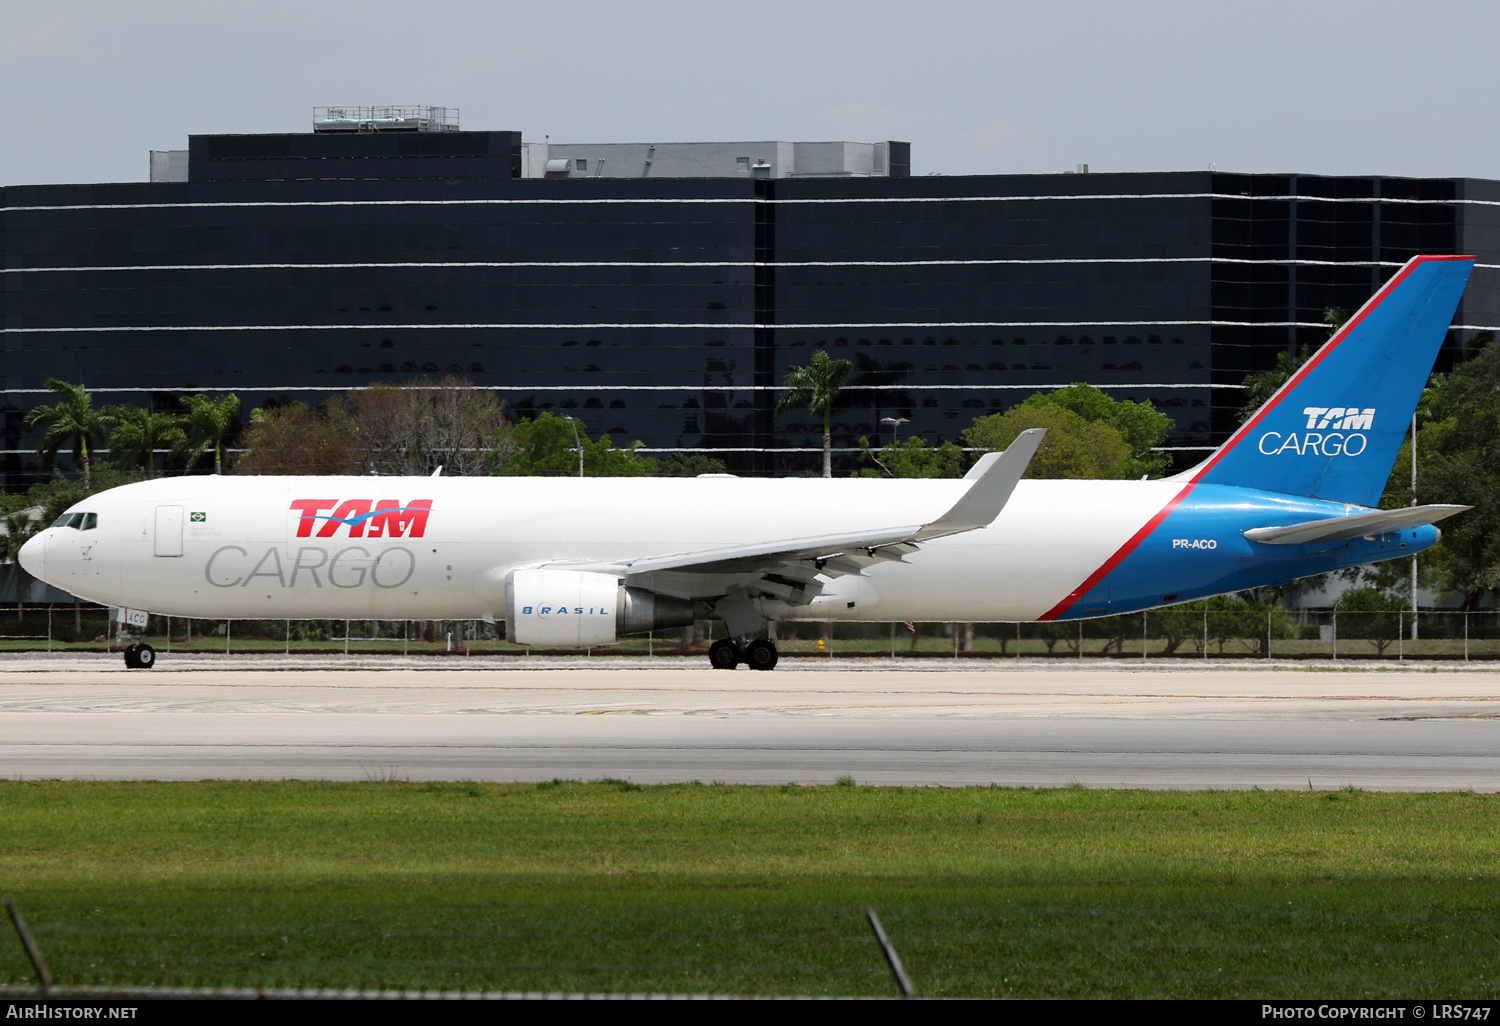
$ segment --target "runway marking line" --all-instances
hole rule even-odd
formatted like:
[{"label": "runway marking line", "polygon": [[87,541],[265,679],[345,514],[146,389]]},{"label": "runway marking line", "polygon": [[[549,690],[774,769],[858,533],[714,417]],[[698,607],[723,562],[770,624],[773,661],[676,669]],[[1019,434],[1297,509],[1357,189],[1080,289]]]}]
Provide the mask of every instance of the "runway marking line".
[{"label": "runway marking line", "polygon": [[[809,660],[809,665],[787,664],[782,672],[797,674],[822,672],[936,674],[956,672],[1008,674],[1018,672],[1046,673],[1105,672],[1130,675],[1172,673],[1236,672],[1241,673],[1317,673],[1496,674],[1497,668],[1477,661],[1473,664],[1418,665],[1364,661],[1364,665],[1330,665],[1297,661],[1265,664],[1257,660],[1211,662],[1208,666],[1198,663],[1153,662],[1144,665],[1132,658],[1121,660],[1050,661],[1013,663],[1008,660],[912,660],[909,665],[903,660],[860,665],[862,659],[838,665]],[[191,666],[158,664],[152,676],[161,676],[204,672],[293,673],[373,672],[378,673],[415,672],[419,673],[612,672],[669,672],[694,673],[717,672],[698,665],[670,665],[664,660],[654,665],[618,664],[559,665],[542,662],[524,665],[466,665],[452,662],[444,665],[352,663],[325,665],[214,665],[213,661]],[[87,672],[140,677],[140,671],[130,670],[111,658],[93,666],[58,668],[46,665],[11,669],[15,673]],[[217,656],[203,656],[203,660],[216,660]]]},{"label": "runway marking line", "polygon": [[[1340,694],[1296,695],[1265,693],[1240,693],[1236,694],[1072,691],[1054,692],[974,690],[865,690],[834,688],[734,689],[702,687],[624,686],[531,687],[511,685],[463,685],[438,689],[422,685],[376,685],[334,682],[295,685],[252,682],[205,682],[191,685],[169,684],[143,684],[146,688],[175,687],[196,687],[218,689],[322,689],[340,691],[371,691],[387,695],[400,692],[430,694],[436,691],[479,691],[534,695],[570,692],[611,692],[681,694],[700,691],[718,697],[744,696],[764,698],[804,695],[845,695],[871,697],[959,698],[968,697],[1023,698],[1200,700],[1246,701],[1358,701],[1435,702],[1449,701],[1500,702],[1500,695],[1344,695]],[[0,682],[0,687],[93,687],[108,686],[93,682],[61,681],[57,682],[11,681]]]}]

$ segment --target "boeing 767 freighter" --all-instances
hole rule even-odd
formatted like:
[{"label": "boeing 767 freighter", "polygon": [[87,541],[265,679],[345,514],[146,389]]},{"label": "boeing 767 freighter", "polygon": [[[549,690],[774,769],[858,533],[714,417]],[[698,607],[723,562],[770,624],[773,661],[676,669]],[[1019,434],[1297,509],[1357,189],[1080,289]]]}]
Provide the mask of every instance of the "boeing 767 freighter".
[{"label": "boeing 767 freighter", "polygon": [[[21,548],[20,562],[33,576],[88,600],[138,611],[199,618],[503,619],[508,640],[529,646],[601,646],[632,633],[721,619],[729,634],[709,651],[714,667],[772,669],[778,660],[766,623],[781,620],[1046,621],[1128,612],[1256,587],[1420,552],[1440,538],[1434,522],[1468,507],[1428,505],[1383,512],[1375,508],[1474,263],[1473,257],[1418,256],[1407,263],[1205,463],[1171,478],[1139,481],[1020,480],[1043,432],[1026,431],[1003,453],[983,456],[963,480],[274,477],[177,477],[132,484],[88,497]],[[149,668],[156,654],[140,642],[126,649],[127,665]]]}]

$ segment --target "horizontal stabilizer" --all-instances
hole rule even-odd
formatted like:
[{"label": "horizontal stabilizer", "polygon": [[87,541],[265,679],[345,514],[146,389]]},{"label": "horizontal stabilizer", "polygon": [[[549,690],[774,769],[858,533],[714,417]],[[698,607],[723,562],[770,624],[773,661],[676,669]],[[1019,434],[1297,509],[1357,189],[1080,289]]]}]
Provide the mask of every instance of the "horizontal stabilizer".
[{"label": "horizontal stabilizer", "polygon": [[923,527],[914,540],[921,541],[985,527],[994,521],[1006,504],[1045,436],[1046,429],[1033,428],[1021,432],[1004,452],[989,465],[980,470],[985,457],[972,469],[980,471],[979,476],[955,505],[941,517]]},{"label": "horizontal stabilizer", "polygon": [[1464,505],[1425,505],[1394,510],[1383,510],[1311,521],[1285,526],[1258,528],[1244,532],[1244,537],[1253,542],[1282,545],[1340,541],[1364,536],[1387,533],[1430,524],[1472,508]]}]

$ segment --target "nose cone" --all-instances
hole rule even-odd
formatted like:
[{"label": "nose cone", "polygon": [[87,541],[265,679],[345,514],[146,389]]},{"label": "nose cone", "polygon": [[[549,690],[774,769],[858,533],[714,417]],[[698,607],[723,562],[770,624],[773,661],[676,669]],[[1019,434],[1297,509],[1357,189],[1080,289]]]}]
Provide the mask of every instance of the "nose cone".
[{"label": "nose cone", "polygon": [[18,559],[23,569],[32,576],[41,580],[45,580],[45,569],[44,552],[45,538],[38,536],[31,539],[24,543],[18,554]]}]

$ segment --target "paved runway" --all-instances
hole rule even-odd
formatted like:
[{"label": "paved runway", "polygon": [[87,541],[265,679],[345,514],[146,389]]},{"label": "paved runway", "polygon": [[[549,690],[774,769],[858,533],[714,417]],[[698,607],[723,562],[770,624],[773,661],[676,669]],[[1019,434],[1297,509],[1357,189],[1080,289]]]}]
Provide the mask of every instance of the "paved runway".
[{"label": "paved runway", "polygon": [[293,778],[521,780],[616,777],[637,781],[830,782],[847,773],[862,782],[886,784],[1214,788],[1500,789],[1500,673],[1477,670],[1132,667],[1106,662],[1075,665],[826,665],[790,660],[774,673],[720,672],[670,660],[529,660],[524,663],[388,658],[329,669],[330,659],[179,657],[150,673],[123,671],[113,658],[0,659],[0,777],[111,779]]}]

